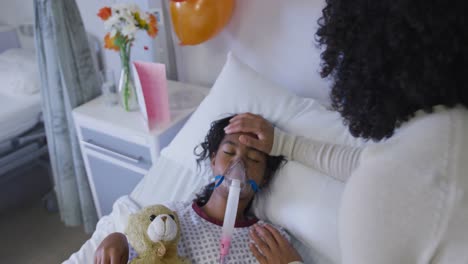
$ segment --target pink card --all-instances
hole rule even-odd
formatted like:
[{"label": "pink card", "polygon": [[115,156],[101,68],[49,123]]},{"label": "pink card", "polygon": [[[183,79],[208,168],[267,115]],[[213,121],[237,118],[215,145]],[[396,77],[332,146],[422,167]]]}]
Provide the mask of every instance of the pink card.
[{"label": "pink card", "polygon": [[147,123],[148,129],[151,130],[160,125],[165,124],[170,122],[170,118],[169,103],[167,87],[166,72],[164,64],[149,62],[137,61],[133,62],[134,77],[140,109]]}]

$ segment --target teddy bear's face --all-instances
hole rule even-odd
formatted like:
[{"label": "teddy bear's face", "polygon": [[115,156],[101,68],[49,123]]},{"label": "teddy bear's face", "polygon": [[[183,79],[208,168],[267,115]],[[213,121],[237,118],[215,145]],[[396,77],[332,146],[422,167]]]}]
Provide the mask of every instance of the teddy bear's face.
[{"label": "teddy bear's face", "polygon": [[135,214],[132,214],[129,218],[125,233],[127,234],[130,243],[136,251],[140,254],[149,250],[153,250],[153,246],[162,247],[160,246],[167,247],[176,246],[178,242],[180,234],[179,225],[179,219],[177,214],[168,208],[162,205],[154,205],[144,208]]},{"label": "teddy bear's face", "polygon": [[171,241],[175,239],[177,235],[178,230],[175,215],[170,213],[168,214],[162,213],[164,214],[152,214],[148,217],[151,223],[148,227],[147,232],[148,237],[154,242],[163,241]]}]

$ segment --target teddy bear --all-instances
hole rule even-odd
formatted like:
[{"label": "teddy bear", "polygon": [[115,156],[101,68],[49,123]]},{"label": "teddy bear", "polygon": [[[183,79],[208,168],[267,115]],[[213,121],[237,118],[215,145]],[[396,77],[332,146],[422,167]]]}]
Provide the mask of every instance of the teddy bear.
[{"label": "teddy bear", "polygon": [[132,260],[129,264],[190,264],[189,260],[178,256],[177,251],[177,247],[180,237],[180,225],[177,213],[162,205],[154,205],[143,208],[140,212],[130,215],[125,232],[130,244],[138,254],[138,257]]}]

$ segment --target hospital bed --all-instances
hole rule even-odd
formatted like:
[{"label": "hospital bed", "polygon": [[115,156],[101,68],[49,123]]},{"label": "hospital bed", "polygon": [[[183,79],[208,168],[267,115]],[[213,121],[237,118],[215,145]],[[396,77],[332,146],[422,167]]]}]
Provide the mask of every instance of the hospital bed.
[{"label": "hospital bed", "polygon": [[39,90],[39,75],[33,47],[33,25],[26,24],[15,27],[8,25],[0,25],[0,78],[2,82],[0,89],[0,186],[2,193],[15,193],[15,196],[2,197],[0,208],[7,208],[20,193],[26,194],[30,191],[23,187],[11,191],[11,186],[19,186],[15,183],[19,171],[37,164],[47,167],[47,163],[45,157],[47,153],[46,139],[44,129],[41,123],[41,100]]},{"label": "hospital bed", "polygon": [[[41,109],[40,81],[34,46],[34,27],[31,23],[14,26],[3,24],[0,28],[0,79],[3,83],[0,87],[0,190],[2,194],[0,209],[6,208],[23,194],[25,195],[32,191],[27,188],[35,188],[30,184],[20,184],[17,180],[19,172],[38,164],[46,168],[49,172],[49,180],[52,181],[47,156],[47,147],[45,131],[42,120]],[[90,43],[97,43],[93,46],[96,51],[94,57],[98,58],[98,50],[97,42],[90,38]],[[38,182],[28,178],[26,182]],[[3,195],[3,193],[8,193],[16,195]],[[12,185],[16,190],[10,190]]]},{"label": "hospital bed", "polygon": [[[329,83],[319,76],[320,52],[314,41],[318,19],[325,1],[307,1],[258,0],[254,1],[236,1],[236,8],[232,21],[218,37],[202,45],[194,47],[176,47],[178,71],[182,73],[189,72],[188,77],[181,81],[192,82],[203,82],[199,78],[213,76],[214,85],[208,95],[168,147],[162,150],[160,158],[130,195],[125,196],[116,201],[112,213],[101,218],[93,235],[66,263],[92,263],[94,252],[102,239],[112,232],[123,232],[129,215],[144,206],[176,200],[191,200],[200,189],[212,179],[207,165],[197,169],[193,148],[202,141],[209,128],[210,122],[232,113],[249,112],[260,114],[285,131],[323,141],[355,146],[369,144],[351,136],[338,113],[328,110],[328,99]],[[341,263],[338,235],[338,215],[344,183],[290,160],[274,178],[267,189],[263,190],[253,204],[253,210],[258,217],[284,227],[293,236],[293,245],[297,248],[307,264]]]},{"label": "hospital bed", "polygon": [[[177,66],[182,81],[199,83],[215,81],[211,91],[170,144],[161,152],[161,156],[131,194],[122,197],[115,202],[111,213],[100,219],[92,236],[66,263],[92,263],[95,249],[110,232],[123,232],[129,215],[148,205],[177,200],[192,200],[196,192],[213,178],[206,166],[197,169],[193,148],[202,141],[212,121],[233,113],[250,112],[262,115],[286,132],[322,141],[353,146],[361,146],[371,144],[352,137],[338,113],[327,110],[330,83],[320,78],[320,48],[316,46],[315,33],[325,0],[237,0],[235,12],[230,23],[218,37],[197,47],[178,47],[176,42]],[[252,208],[257,217],[284,227],[292,236],[292,241],[307,264],[349,263],[349,260],[342,259],[338,234],[338,220],[345,184],[315,170],[290,160],[273,178],[269,186],[261,191],[255,199]],[[442,251],[456,244],[456,238],[452,241],[439,241],[440,234],[428,233],[437,243],[416,243],[430,249],[411,253],[422,262],[428,263],[438,259],[427,259],[435,252]],[[439,186],[442,181],[427,176],[426,186]],[[390,212],[385,213],[401,219],[409,227],[408,217]],[[447,254],[450,259],[446,263],[460,263],[453,254]],[[455,199],[462,203],[462,196],[448,195],[449,199]],[[386,208],[373,206],[374,212],[385,212]],[[372,255],[376,252],[364,252],[360,247],[360,256]],[[394,263],[400,263],[400,254],[395,254]],[[402,239],[403,246],[414,241],[410,239]],[[444,181],[440,190],[444,194],[447,189]],[[399,201],[388,208],[399,204],[407,209],[407,205]],[[386,160],[377,158],[373,162],[382,162],[384,167]],[[384,221],[379,223],[384,231],[387,227]],[[462,190],[451,185],[452,190]],[[379,192],[383,197],[389,193]],[[348,219],[339,219],[346,224]],[[410,184],[405,190],[412,190]],[[463,210],[456,213],[462,216]],[[375,226],[369,232],[377,230]],[[357,210],[355,214],[364,212]],[[231,55],[225,56],[231,50]]]}]

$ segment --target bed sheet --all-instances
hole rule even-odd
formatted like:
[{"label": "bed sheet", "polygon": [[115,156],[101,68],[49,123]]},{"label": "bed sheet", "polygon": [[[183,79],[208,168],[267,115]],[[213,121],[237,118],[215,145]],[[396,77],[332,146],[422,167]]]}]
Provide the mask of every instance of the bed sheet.
[{"label": "bed sheet", "polygon": [[41,107],[41,99],[39,94],[20,96],[12,96],[0,92],[0,142],[3,142],[25,132],[36,125],[40,121]]},{"label": "bed sheet", "polygon": [[[163,204],[174,201],[188,201],[194,198],[194,194],[200,190],[207,182],[207,178],[200,177],[198,173],[194,173],[173,161],[161,155],[158,160],[153,166],[148,174],[144,177],[130,195],[119,198],[114,204],[111,214],[105,216],[100,219],[91,238],[83,244],[80,250],[71,255],[71,257],[63,263],[70,264],[93,263],[94,252],[98,246],[107,235],[114,232],[124,232],[129,215],[137,211],[143,207],[154,204]],[[152,190],[156,189],[154,185],[160,185],[163,184],[164,188],[156,188],[159,190],[168,190],[165,192],[156,193]],[[164,177],[164,181],[159,180]],[[170,178],[166,177],[170,175]]]},{"label": "bed sheet", "polygon": [[33,95],[39,93],[40,87],[39,69],[36,60],[36,55],[34,50],[23,49],[19,48],[12,48],[0,54],[0,78],[2,81],[0,88],[1,93],[9,94],[12,96],[16,96]]},{"label": "bed sheet", "polygon": [[[94,254],[96,249],[105,237],[114,232],[124,232],[128,217],[143,207],[154,204],[163,204],[174,201],[190,201],[201,188],[207,184],[209,180],[206,171],[202,170],[195,172],[188,169],[167,157],[163,154],[149,172],[130,195],[121,197],[114,203],[112,213],[101,218],[98,223],[95,231],[90,239],[83,244],[80,250],[71,255],[64,263],[69,264],[93,263]],[[291,235],[293,245],[299,252],[304,259],[304,263],[313,264],[331,264],[331,261],[321,256],[319,252],[311,251],[309,247]],[[165,191],[157,193],[154,192],[155,189]],[[156,184],[165,186],[156,188]]]},{"label": "bed sheet", "polygon": [[128,196],[123,196],[114,203],[112,213],[101,218],[98,223],[95,231],[90,239],[83,244],[80,250],[71,255],[69,259],[66,260],[62,263],[69,264],[73,264],[94,263],[94,254],[97,247],[105,237],[114,232],[124,232],[127,221],[130,214],[137,212],[141,207]]}]

